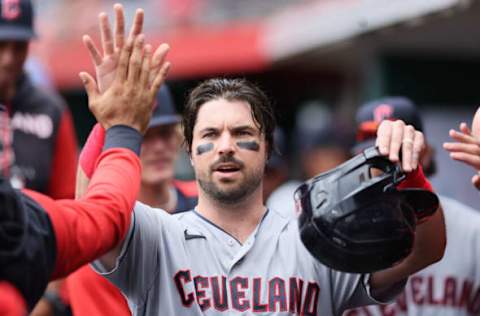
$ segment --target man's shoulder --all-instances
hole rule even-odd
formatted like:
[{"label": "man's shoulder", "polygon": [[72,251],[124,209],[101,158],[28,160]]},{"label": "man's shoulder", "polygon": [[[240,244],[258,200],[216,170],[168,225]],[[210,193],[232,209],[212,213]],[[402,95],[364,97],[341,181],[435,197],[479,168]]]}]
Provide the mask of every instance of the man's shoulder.
[{"label": "man's shoulder", "polygon": [[[480,211],[477,210],[459,201],[449,197],[443,196],[439,196],[440,200],[443,210],[447,227],[447,231],[450,228],[456,231],[460,232],[467,233],[471,231],[480,233]],[[457,226],[460,228],[453,228]]]},{"label": "man's shoulder", "polygon": [[455,214],[456,217],[467,216],[474,218],[474,220],[480,220],[480,211],[477,210],[455,199],[443,195],[439,196],[440,202],[445,213],[450,213]]},{"label": "man's shoulder", "polygon": [[35,110],[36,113],[43,110],[48,112],[61,113],[66,109],[66,104],[63,98],[59,94],[54,91],[38,87],[32,83],[30,79],[27,77],[21,81],[19,89],[13,100],[14,105],[17,110],[24,111],[26,112]]},{"label": "man's shoulder", "polygon": [[171,214],[165,210],[160,208],[156,208],[143,203],[137,200],[134,207],[134,214],[135,218],[140,217],[148,221],[149,220],[173,222],[193,221],[195,219],[194,210],[188,210],[176,213]]}]

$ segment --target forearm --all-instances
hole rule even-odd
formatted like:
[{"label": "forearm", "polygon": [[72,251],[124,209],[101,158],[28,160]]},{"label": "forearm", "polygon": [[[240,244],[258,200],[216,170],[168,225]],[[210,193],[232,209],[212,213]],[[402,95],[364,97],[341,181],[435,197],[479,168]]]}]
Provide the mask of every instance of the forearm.
[{"label": "forearm", "polygon": [[[52,278],[62,277],[79,267],[95,259],[117,245],[123,238],[129,226],[131,213],[140,187],[140,163],[137,155],[141,141],[141,137],[127,131],[127,134],[123,133],[118,134],[114,139],[109,138],[108,133],[104,151],[97,160],[96,167],[86,193],[83,197],[76,201],[63,200],[55,202],[58,211],[45,207],[48,211],[53,224],[57,241],[57,257],[55,271]],[[131,147],[123,144],[130,137],[131,142],[136,143],[137,148],[132,150],[126,149]]]},{"label": "forearm", "polygon": [[370,285],[373,291],[377,290],[380,291],[393,285],[405,279],[409,276],[438,261],[443,257],[446,241],[445,226],[443,212],[441,206],[428,220],[422,224],[417,226],[413,248],[411,254],[400,263],[394,267],[381,271],[373,273],[370,281]]}]

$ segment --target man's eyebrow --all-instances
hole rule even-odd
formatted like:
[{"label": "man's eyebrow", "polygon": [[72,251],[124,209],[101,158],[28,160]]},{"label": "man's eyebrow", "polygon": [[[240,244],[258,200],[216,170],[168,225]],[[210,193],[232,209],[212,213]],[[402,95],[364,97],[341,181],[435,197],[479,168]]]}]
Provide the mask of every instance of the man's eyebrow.
[{"label": "man's eyebrow", "polygon": [[202,129],[198,132],[202,133],[209,132],[214,132],[218,131],[218,129],[213,127],[206,127]]},{"label": "man's eyebrow", "polygon": [[253,126],[249,125],[241,125],[239,126],[235,126],[230,129],[235,132],[244,131],[250,131],[256,133],[258,132],[258,129]]}]

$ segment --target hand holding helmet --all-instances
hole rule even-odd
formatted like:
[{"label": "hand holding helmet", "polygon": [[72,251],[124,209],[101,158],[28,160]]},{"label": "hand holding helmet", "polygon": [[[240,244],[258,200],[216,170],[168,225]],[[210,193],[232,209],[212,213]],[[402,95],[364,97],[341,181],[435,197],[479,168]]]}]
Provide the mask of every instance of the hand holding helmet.
[{"label": "hand holding helmet", "polygon": [[[299,221],[301,238],[306,247],[314,257],[326,265],[334,269],[348,272],[365,273],[389,268],[409,255],[412,250],[417,222],[432,214],[438,207],[438,198],[428,188],[426,180],[421,171],[412,172],[403,185],[406,189],[399,190],[399,183],[406,178],[404,171],[416,170],[418,166],[418,157],[423,147],[423,135],[401,122],[386,121],[379,126],[377,142],[379,149],[370,148],[334,169],[307,181],[297,191],[297,200],[302,212]],[[402,170],[399,159],[402,155]]]}]

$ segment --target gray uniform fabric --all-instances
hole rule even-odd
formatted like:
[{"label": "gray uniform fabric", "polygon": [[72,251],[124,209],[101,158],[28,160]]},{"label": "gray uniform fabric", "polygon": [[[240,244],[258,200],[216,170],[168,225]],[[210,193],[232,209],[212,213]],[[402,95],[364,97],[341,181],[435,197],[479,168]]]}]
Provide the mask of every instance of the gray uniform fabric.
[{"label": "gray uniform fabric", "polygon": [[480,213],[456,200],[440,195],[440,200],[443,210],[445,219],[447,242],[444,256],[442,260],[412,275],[407,284],[404,293],[397,298],[394,304],[383,306],[372,306],[360,308],[346,312],[343,316],[381,316],[385,315],[394,316],[462,316],[480,315],[480,265],[478,261],[480,254]]},{"label": "gray uniform fabric", "polygon": [[[230,235],[203,217],[195,210],[173,215],[137,202],[132,223],[115,268],[107,272],[98,261],[93,264],[94,268],[121,289],[127,298],[133,315],[253,315],[340,315],[346,308],[377,303],[369,294],[367,276],[336,272],[318,263],[307,251],[300,240],[296,220],[271,210],[267,211],[260,224],[243,245]],[[403,290],[404,281],[378,297],[382,301],[390,300]]]}]

